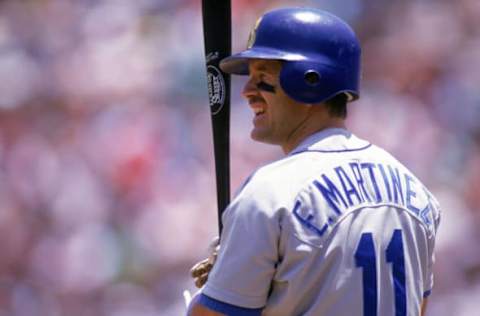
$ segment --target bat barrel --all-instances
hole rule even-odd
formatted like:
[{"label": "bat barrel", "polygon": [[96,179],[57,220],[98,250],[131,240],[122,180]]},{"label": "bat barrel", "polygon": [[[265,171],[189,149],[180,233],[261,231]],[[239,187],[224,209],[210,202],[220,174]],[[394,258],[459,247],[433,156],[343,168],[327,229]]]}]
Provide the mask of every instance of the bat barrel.
[{"label": "bat barrel", "polygon": [[230,151],[229,146],[230,142],[229,138],[230,120],[230,76],[220,70],[219,65],[220,60],[231,55],[231,5],[230,0],[202,0],[202,5],[204,40],[205,49],[209,102],[212,121],[213,140],[214,150],[217,193],[218,219],[219,231],[221,234],[222,228],[221,217],[223,212],[230,202]]}]

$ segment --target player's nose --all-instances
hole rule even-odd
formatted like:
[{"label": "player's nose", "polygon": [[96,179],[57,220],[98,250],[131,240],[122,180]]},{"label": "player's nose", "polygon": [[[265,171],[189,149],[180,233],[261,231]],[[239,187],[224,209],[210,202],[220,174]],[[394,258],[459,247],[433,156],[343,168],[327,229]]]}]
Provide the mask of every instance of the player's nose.
[{"label": "player's nose", "polygon": [[246,82],[242,91],[242,96],[247,99],[253,96],[258,94],[258,90],[254,82],[253,78],[249,78],[247,82]]}]

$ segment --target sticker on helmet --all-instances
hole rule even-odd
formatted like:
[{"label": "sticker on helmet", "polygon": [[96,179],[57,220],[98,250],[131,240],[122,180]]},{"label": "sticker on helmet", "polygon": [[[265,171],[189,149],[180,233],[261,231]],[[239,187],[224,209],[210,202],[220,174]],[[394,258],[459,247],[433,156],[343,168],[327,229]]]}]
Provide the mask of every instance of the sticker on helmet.
[{"label": "sticker on helmet", "polygon": [[250,49],[253,45],[255,43],[257,30],[260,23],[262,19],[262,17],[260,17],[256,22],[252,31],[250,32],[249,37],[247,43],[247,49]]}]

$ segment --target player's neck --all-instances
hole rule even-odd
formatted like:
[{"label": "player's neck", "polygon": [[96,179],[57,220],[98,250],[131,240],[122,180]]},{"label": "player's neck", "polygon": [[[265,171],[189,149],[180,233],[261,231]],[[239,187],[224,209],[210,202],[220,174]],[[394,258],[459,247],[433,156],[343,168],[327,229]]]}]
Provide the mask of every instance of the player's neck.
[{"label": "player's neck", "polygon": [[316,117],[309,116],[301,126],[294,131],[289,137],[287,141],[283,144],[281,146],[284,153],[287,154],[294,150],[301,142],[311,135],[326,129],[333,128],[346,128],[345,119],[336,117],[329,117],[325,119],[321,120],[314,119]]}]

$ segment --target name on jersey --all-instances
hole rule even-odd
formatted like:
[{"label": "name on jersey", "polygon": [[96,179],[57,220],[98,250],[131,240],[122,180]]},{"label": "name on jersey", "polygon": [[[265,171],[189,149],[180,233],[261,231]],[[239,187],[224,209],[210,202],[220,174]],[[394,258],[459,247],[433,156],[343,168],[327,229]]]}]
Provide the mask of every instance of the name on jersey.
[{"label": "name on jersey", "polygon": [[323,198],[333,213],[325,224],[320,226],[314,224],[314,213],[301,214],[299,201],[295,206],[293,212],[295,216],[300,222],[321,235],[325,232],[329,225],[333,225],[336,221],[334,220],[350,209],[356,209],[360,207],[372,207],[384,205],[395,205],[407,209],[418,217],[427,225],[431,225],[431,214],[432,205],[429,193],[422,184],[417,181],[409,173],[400,171],[397,167],[378,163],[365,162],[363,163],[351,162],[333,168],[330,172],[322,174],[312,182],[314,188],[320,192]]}]

